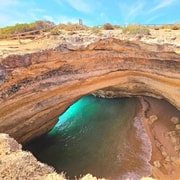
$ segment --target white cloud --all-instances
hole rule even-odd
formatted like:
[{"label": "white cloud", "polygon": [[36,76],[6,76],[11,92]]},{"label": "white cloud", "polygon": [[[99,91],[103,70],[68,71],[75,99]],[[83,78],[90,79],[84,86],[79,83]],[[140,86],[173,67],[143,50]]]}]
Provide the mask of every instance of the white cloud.
[{"label": "white cloud", "polygon": [[93,9],[91,5],[88,3],[84,1],[86,0],[67,0],[68,3],[75,9],[81,12],[86,13],[91,13]]},{"label": "white cloud", "polygon": [[23,2],[20,0],[5,0],[1,2],[0,7],[0,25],[1,27],[9,25],[13,25],[17,23],[21,23],[30,22],[40,19],[42,19],[41,18],[45,12],[45,10],[41,8],[38,8],[37,3],[36,5],[35,1],[27,1]]},{"label": "white cloud", "polygon": [[128,14],[129,18],[134,18],[140,13],[144,6],[144,4],[143,3],[139,3],[129,8]]},{"label": "white cloud", "polygon": [[162,16],[162,14],[158,14],[158,15],[151,16],[150,18],[146,20],[147,25],[148,24],[151,24],[153,21]]},{"label": "white cloud", "polygon": [[156,4],[153,8],[148,11],[148,14],[153,13],[153,12],[166,7],[171,5],[177,0],[162,0],[160,3]]},{"label": "white cloud", "polygon": [[9,7],[18,5],[21,3],[17,0],[5,0],[1,2],[0,5],[0,9],[8,8]]},{"label": "white cloud", "polygon": [[136,1],[132,4],[131,5],[124,3],[125,4],[120,3],[119,5],[122,17],[123,17],[124,22],[129,23],[137,18],[137,17],[142,15],[143,14],[143,10],[145,3],[144,5],[144,1],[137,0],[139,1]]}]

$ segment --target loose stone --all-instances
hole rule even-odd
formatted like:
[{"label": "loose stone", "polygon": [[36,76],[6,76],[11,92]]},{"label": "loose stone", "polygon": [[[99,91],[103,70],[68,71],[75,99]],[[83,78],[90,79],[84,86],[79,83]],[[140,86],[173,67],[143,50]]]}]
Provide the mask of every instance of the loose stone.
[{"label": "loose stone", "polygon": [[180,124],[176,124],[176,129],[179,130],[180,130]]},{"label": "loose stone", "polygon": [[176,152],[180,151],[180,145],[176,145],[174,148]]},{"label": "loose stone", "polygon": [[170,131],[166,134],[170,137],[172,137],[176,135],[176,131]]},{"label": "loose stone", "polygon": [[167,152],[163,151],[162,150],[162,154],[165,158],[167,156]]},{"label": "loose stone", "polygon": [[170,162],[171,160],[170,156],[167,156],[165,159],[165,161]]},{"label": "loose stone", "polygon": [[155,167],[160,168],[161,167],[161,163],[158,161],[154,161],[153,163]]},{"label": "loose stone", "polygon": [[177,141],[178,140],[174,137],[171,137],[171,141],[174,145]]},{"label": "loose stone", "polygon": [[159,119],[158,118],[156,115],[151,115],[149,118],[149,124],[152,124]]},{"label": "loose stone", "polygon": [[177,165],[179,166],[180,164],[180,158],[178,157],[171,157],[171,161]]},{"label": "loose stone", "polygon": [[170,121],[174,123],[175,124],[177,124],[179,122],[179,118],[174,116],[173,116]]}]

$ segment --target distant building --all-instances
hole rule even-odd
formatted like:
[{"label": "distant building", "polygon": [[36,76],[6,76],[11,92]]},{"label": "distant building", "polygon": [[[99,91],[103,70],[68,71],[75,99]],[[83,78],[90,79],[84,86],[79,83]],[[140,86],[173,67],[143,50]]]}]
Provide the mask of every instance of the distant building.
[{"label": "distant building", "polygon": [[81,19],[79,19],[79,25],[82,26],[83,26],[83,20]]}]

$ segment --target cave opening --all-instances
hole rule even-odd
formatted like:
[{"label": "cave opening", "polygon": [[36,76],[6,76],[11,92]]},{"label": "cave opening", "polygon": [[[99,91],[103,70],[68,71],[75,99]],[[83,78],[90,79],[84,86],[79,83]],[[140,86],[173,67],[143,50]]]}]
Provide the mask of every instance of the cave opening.
[{"label": "cave opening", "polygon": [[[90,173],[100,178],[117,179],[126,179],[128,178],[139,179],[144,176],[150,176],[152,173],[152,167],[150,163],[152,152],[152,146],[142,122],[141,116],[139,113],[141,106],[139,98],[135,97],[128,98],[126,97],[122,98],[106,99],[91,95],[87,95],[80,99],[68,108],[66,112],[59,117],[59,121],[51,131],[25,145],[25,148],[29,150],[42,162],[54,167],[58,173],[65,172],[67,177],[71,179],[85,174]],[[152,112],[151,113],[147,111],[144,113],[149,116],[156,111],[157,117],[161,117],[163,122],[165,119],[169,119],[173,116],[180,117],[180,112],[170,104],[163,100],[158,100],[154,98],[144,97],[150,103]],[[164,122],[164,126],[169,126],[169,123]]]}]

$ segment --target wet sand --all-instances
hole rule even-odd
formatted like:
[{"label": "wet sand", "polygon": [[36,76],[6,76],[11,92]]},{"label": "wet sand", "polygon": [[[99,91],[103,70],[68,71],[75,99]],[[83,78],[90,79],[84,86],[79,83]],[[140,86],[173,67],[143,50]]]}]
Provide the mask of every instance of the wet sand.
[{"label": "wet sand", "polygon": [[164,100],[160,100],[148,97],[140,97],[140,100],[142,108],[142,121],[149,137],[151,142],[152,148],[152,154],[150,162],[152,166],[152,177],[156,179],[165,180],[180,180],[180,112],[170,104]]}]

